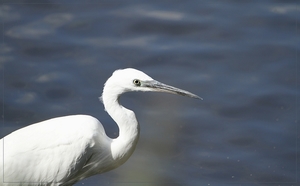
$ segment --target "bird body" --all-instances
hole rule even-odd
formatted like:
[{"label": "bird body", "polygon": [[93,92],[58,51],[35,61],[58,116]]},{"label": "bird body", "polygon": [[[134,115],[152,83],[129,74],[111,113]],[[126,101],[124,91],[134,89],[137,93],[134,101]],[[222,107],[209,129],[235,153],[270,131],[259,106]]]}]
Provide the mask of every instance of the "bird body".
[{"label": "bird body", "polygon": [[[0,179],[0,186],[2,181],[6,181],[8,186],[13,183],[16,185],[19,181],[23,185],[30,184],[32,180],[40,182],[57,184],[61,183],[74,182],[74,183],[82,177],[91,176],[95,171],[95,167],[100,172],[111,169],[111,163],[113,160],[109,151],[107,151],[112,140],[106,136],[104,129],[97,119],[86,115],[76,115],[72,116],[59,117],[34,124],[16,131],[7,136],[1,140],[1,161],[4,154],[4,164],[0,167],[4,167],[4,176],[5,180]],[[1,178],[3,173],[0,168]],[[96,164],[92,161],[97,161]],[[20,169],[21,166],[25,169]],[[35,170],[33,171],[26,171],[28,170]]]},{"label": "bird body", "polygon": [[106,81],[101,99],[107,112],[117,124],[119,128],[119,136],[114,139],[108,138],[102,125],[96,118],[86,115],[74,115],[55,118],[40,122],[20,129],[6,136],[0,140],[0,186],[28,186],[32,185],[49,186],[61,186],[72,185],[78,181],[90,176],[111,170],[123,164],[132,154],[136,146],[139,136],[139,125],[136,119],[134,112],[126,108],[119,104],[119,97],[122,93],[130,91],[156,91],[174,93],[195,98],[200,98],[192,93],[163,84],[154,80],[142,72],[131,68],[115,71],[111,77]]}]

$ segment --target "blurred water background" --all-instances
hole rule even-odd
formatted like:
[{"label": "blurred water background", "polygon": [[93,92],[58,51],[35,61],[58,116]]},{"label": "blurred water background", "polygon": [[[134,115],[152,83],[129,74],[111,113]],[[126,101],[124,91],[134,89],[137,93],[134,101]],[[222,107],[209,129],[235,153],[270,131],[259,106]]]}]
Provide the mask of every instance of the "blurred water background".
[{"label": "blurred water background", "polygon": [[129,67],[140,69],[157,80],[193,92],[204,98],[204,101],[160,93],[128,93],[122,97],[121,102],[127,107],[135,111],[141,126],[141,136],[136,150],[130,159],[122,166],[110,172],[85,179],[75,185],[103,185],[124,186],[131,185],[152,186],[183,185],[188,186],[201,185],[222,185],[263,186],[267,185],[296,186],[299,182],[299,124],[298,120],[299,110],[299,74],[299,23],[300,3],[296,0],[272,0],[237,1],[233,0],[195,1],[135,1],[114,1],[28,0],[3,0],[0,6],[1,32],[0,69],[1,73],[0,90],[1,115],[0,138],[15,130],[33,123],[55,117],[73,114],[87,114],[98,118],[103,124],[109,137],[118,137],[118,128],[104,110],[102,104],[98,99],[101,94],[104,83],[114,70]]}]

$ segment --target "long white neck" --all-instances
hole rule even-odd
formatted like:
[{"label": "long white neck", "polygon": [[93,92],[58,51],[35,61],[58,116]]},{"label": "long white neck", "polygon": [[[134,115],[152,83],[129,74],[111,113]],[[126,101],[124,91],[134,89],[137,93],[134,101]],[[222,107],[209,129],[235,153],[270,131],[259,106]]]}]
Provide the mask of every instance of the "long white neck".
[{"label": "long white neck", "polygon": [[111,148],[112,155],[115,160],[119,160],[120,164],[123,164],[130,156],[133,152],[136,146],[139,136],[139,125],[135,116],[134,112],[126,108],[119,104],[119,95],[123,92],[119,92],[115,89],[106,84],[103,90],[102,99],[105,109],[117,124],[119,128],[119,135],[116,139],[112,139]]}]

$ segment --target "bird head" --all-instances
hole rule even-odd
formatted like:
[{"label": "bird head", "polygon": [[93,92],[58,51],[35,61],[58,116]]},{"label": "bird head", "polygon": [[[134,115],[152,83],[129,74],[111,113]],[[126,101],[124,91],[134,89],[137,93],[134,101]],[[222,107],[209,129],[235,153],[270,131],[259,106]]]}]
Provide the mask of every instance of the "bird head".
[{"label": "bird head", "polygon": [[168,85],[162,83],[153,79],[149,76],[143,72],[132,68],[128,68],[124,69],[116,70],[112,75],[106,82],[104,87],[103,94],[105,92],[119,96],[121,94],[125,92],[134,91],[147,91],[160,92],[164,92],[186,96],[198,99],[202,99],[202,98],[194,94],[184,90]]}]

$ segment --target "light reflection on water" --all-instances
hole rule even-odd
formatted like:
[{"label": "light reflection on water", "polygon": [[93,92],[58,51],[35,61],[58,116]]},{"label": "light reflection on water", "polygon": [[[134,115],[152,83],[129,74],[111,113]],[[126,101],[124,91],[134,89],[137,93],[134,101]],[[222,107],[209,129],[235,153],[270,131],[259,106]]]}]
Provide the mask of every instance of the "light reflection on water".
[{"label": "light reflection on water", "polygon": [[297,91],[296,84],[298,40],[299,35],[296,29],[296,22],[299,15],[299,6],[292,1],[280,3],[265,1],[243,3],[230,1],[209,3],[203,1],[201,6],[196,3],[186,2],[170,4],[141,2],[115,3],[102,3],[76,4],[51,1],[47,4],[14,4],[10,1],[0,6],[0,16],[3,21],[3,43],[1,47],[0,68],[4,78],[1,84],[3,122],[0,133],[0,137],[29,124],[53,117],[79,113],[93,115],[101,121],[111,137],[117,137],[117,128],[98,101],[104,83],[115,69],[129,67],[140,69],[159,81],[188,90],[205,98],[201,101],[171,95],[148,93],[128,93],[122,97],[122,104],[135,111],[141,125],[141,136],[136,150],[127,163],[113,171],[84,180],[76,185],[171,185],[254,185],[295,185],[297,174],[297,120],[296,99]]}]

